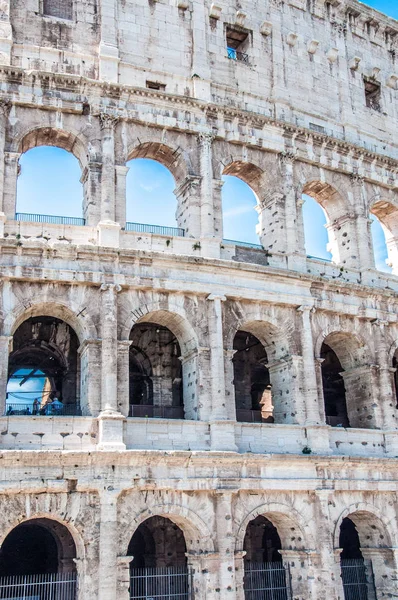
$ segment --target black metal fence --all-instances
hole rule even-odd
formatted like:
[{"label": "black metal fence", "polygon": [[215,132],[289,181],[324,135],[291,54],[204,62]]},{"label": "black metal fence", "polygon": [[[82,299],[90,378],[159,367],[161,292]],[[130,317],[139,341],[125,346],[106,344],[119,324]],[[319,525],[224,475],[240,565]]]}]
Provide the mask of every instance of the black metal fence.
[{"label": "black metal fence", "polygon": [[236,49],[228,47],[227,52],[228,58],[249,65],[249,55],[245,53],[236,50]]},{"label": "black metal fence", "polygon": [[192,572],[186,566],[177,566],[175,567],[151,568],[134,568],[130,570],[130,600],[193,600]]},{"label": "black metal fence", "polygon": [[17,221],[53,224],[72,225],[85,226],[85,218],[70,217],[64,216],[45,215],[30,213],[16,213],[15,218],[16,222]]},{"label": "black metal fence", "polygon": [[292,596],[291,592],[290,575],[288,568],[285,567],[282,562],[269,562],[265,563],[249,563],[245,564],[244,582],[245,600],[291,600]]},{"label": "black metal fence", "polygon": [[7,600],[76,600],[77,594],[77,575],[74,573],[67,573],[63,574],[52,574],[34,575],[12,576],[4,577],[0,578],[0,599]]},{"label": "black metal fence", "polygon": [[147,233],[167,236],[174,237],[185,237],[185,230],[181,228],[175,227],[170,227],[138,223],[130,222],[126,222],[125,230],[140,233]]},{"label": "black metal fence", "polygon": [[362,559],[341,559],[341,573],[345,600],[377,600],[376,592],[373,573],[372,563],[369,561],[366,562]]},{"label": "black metal fence", "polygon": [[181,419],[184,419],[184,410],[183,406],[165,406],[143,405],[130,405],[129,414],[130,417],[150,418]]},{"label": "black metal fence", "polygon": [[5,415],[8,416],[82,416],[82,410],[80,404],[69,404],[61,405],[61,403],[54,405],[50,403],[43,406],[31,404],[10,403],[6,402]]}]

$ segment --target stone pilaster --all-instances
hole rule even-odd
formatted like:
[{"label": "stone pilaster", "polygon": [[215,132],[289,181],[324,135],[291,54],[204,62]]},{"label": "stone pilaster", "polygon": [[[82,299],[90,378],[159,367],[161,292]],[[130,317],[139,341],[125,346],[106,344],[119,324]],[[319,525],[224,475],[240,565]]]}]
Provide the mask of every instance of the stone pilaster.
[{"label": "stone pilaster", "polygon": [[185,235],[192,238],[199,239],[201,235],[201,178],[193,175],[189,175],[185,179],[174,191],[178,203],[176,216],[178,226],[185,230]]},{"label": "stone pilaster", "polygon": [[117,83],[119,76],[118,72],[120,59],[119,56],[118,42],[117,10],[117,4],[116,0],[100,0],[101,24],[101,38],[99,46],[99,80],[111,83]]},{"label": "stone pilaster", "polygon": [[376,342],[375,346],[376,356],[376,361],[378,365],[378,392],[377,396],[383,420],[383,429],[389,430],[398,428],[396,413],[396,402],[392,367],[389,363],[388,351],[385,336],[389,323],[378,319],[372,323]]},{"label": "stone pilaster", "polygon": [[218,581],[219,595],[220,600],[229,600],[235,588],[235,552],[234,554],[235,537],[233,529],[233,520],[232,516],[233,510],[233,492],[228,490],[218,490],[216,494],[216,513],[217,535],[217,544],[219,551]]},{"label": "stone pilaster", "polygon": [[300,335],[303,364],[302,383],[303,387],[302,390],[305,402],[305,411],[306,415],[305,422],[306,425],[315,425],[320,424],[321,420],[320,415],[318,399],[317,381],[316,376],[314,350],[311,320],[310,316],[312,307],[303,305],[297,309],[300,314],[302,320],[300,330]]},{"label": "stone pilaster", "polygon": [[192,2],[191,22],[192,40],[192,72],[193,90],[195,98],[206,101],[211,101],[211,88],[210,84],[211,74],[209,62],[209,54],[207,45],[208,19],[208,15],[206,14],[207,6],[198,0]]},{"label": "stone pilaster", "polygon": [[126,223],[126,180],[129,169],[129,167],[122,165],[115,165],[116,177],[116,185],[115,208],[115,214],[116,222],[119,223],[122,228],[124,228]]},{"label": "stone pilaster", "polygon": [[200,133],[198,136],[198,141],[200,157],[201,194],[200,220],[201,226],[201,238],[215,238],[214,217],[213,190],[212,146],[214,136],[209,133]]},{"label": "stone pilaster", "polygon": [[115,142],[114,135],[117,118],[112,115],[105,113],[101,113],[99,117],[102,136],[102,166],[101,189],[101,222],[115,222],[115,196],[116,192],[115,185]]},{"label": "stone pilaster", "polygon": [[330,600],[342,600],[344,596],[341,577],[340,558],[340,550],[336,550],[333,546],[333,539],[334,523],[329,511],[329,501],[333,501],[333,493],[328,490],[316,490],[315,495],[316,501],[314,506],[315,520],[317,524],[317,549],[319,558],[314,566],[318,577],[312,586],[314,596],[317,600],[323,598]]},{"label": "stone pilaster", "polygon": [[357,213],[355,216],[355,228],[358,253],[358,261],[357,268],[362,271],[374,268],[375,264],[372,240],[371,235],[371,221],[367,213],[365,214],[358,212],[366,205],[364,183],[364,178],[356,174],[351,174],[351,192],[353,196],[354,206],[357,207]]},{"label": "stone pilaster", "polygon": [[0,336],[0,416],[5,415],[6,394],[8,379],[8,369],[9,355],[11,350],[12,342],[13,337],[5,336]]},{"label": "stone pilaster", "polygon": [[101,401],[101,340],[91,339],[83,341],[78,350],[80,357],[81,370],[80,391],[80,401],[83,415],[90,415],[97,416],[101,409],[100,403]]},{"label": "stone pilaster", "polygon": [[117,506],[119,491],[114,489],[113,486],[107,486],[109,489],[103,489],[100,494],[100,512],[99,549],[98,588],[98,600],[114,600],[117,596],[117,583],[118,567],[117,563],[118,549],[118,535]]},{"label": "stone pilaster", "polygon": [[126,418],[129,414],[129,378],[130,376],[129,367],[130,347],[132,342],[127,340],[122,341],[118,341],[118,352],[117,361],[118,365],[117,374],[117,385],[118,397],[117,401],[118,409]]},{"label": "stone pilaster", "polygon": [[0,6],[0,65],[11,65],[11,59],[13,40],[13,36],[12,27],[10,19],[10,8],[11,0],[3,0]]},{"label": "stone pilaster", "polygon": [[3,202],[2,211],[6,216],[9,220],[15,219],[17,195],[17,180],[19,173],[19,163],[20,153],[8,152],[4,152],[4,168],[3,191]]},{"label": "stone pilaster", "polygon": [[83,186],[84,197],[83,210],[83,215],[88,226],[97,226],[101,218],[101,175],[102,167],[101,163],[91,161],[86,166],[81,177],[81,182]]},{"label": "stone pilaster", "polygon": [[121,290],[120,285],[108,284],[103,284],[100,289],[101,295],[101,307],[102,319],[101,323],[102,333],[102,348],[101,371],[101,411],[109,407],[117,411],[118,407],[117,399],[118,395],[117,384],[117,352],[118,348],[117,339],[117,295]]},{"label": "stone pilaster", "polygon": [[[0,209],[0,215],[4,213],[4,199],[5,177],[5,143],[7,128],[8,116],[10,111],[11,105],[8,101],[1,100],[0,103],[0,200],[1,204]],[[1,32],[1,22],[0,24],[0,34]],[[0,40],[0,47],[1,45],[1,38]]]}]

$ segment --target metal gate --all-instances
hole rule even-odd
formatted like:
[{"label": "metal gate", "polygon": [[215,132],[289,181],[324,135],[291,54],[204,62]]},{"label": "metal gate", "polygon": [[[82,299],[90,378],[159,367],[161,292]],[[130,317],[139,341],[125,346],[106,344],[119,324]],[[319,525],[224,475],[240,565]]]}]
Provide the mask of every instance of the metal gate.
[{"label": "metal gate", "polygon": [[341,573],[343,584],[345,600],[375,600],[377,599],[373,573],[372,564],[369,560],[365,563],[364,559],[345,559],[341,561]]},{"label": "metal gate", "polygon": [[185,566],[174,567],[148,568],[132,568],[130,571],[130,600],[192,600],[192,571]]},{"label": "metal gate", "polygon": [[267,563],[249,563],[245,564],[244,586],[246,600],[291,600],[292,596],[291,592],[290,577],[290,572],[285,567],[282,562],[271,562]]},{"label": "metal gate", "polygon": [[48,574],[0,577],[0,599],[5,600],[76,600],[77,582],[77,575],[74,573],[67,573],[63,574]]}]

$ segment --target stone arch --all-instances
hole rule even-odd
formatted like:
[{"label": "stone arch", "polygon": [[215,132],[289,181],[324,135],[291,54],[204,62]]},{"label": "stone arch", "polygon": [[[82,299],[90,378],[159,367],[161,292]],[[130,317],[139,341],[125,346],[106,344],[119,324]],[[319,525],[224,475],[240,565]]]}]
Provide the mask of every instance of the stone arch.
[{"label": "stone arch", "polygon": [[373,198],[370,204],[369,212],[377,218],[382,228],[384,233],[389,263],[391,266],[395,275],[398,274],[398,206],[391,202],[377,196]]},{"label": "stone arch", "polygon": [[34,304],[27,308],[22,305],[18,305],[14,310],[9,312],[4,320],[3,327],[4,335],[12,336],[21,324],[26,320],[32,317],[45,316],[54,317],[66,322],[75,332],[79,339],[80,344],[87,339],[96,339],[97,335],[96,328],[90,316],[78,316],[78,311],[73,311],[69,306],[59,303],[41,301]]},{"label": "stone arch", "polygon": [[261,168],[253,163],[241,160],[234,160],[226,165],[222,171],[222,175],[228,175],[237,177],[246,183],[252,190],[258,203],[260,203],[263,193],[266,187],[265,174]]},{"label": "stone arch", "polygon": [[370,362],[369,357],[369,351],[366,342],[361,334],[356,331],[346,331],[330,328],[330,330],[323,330],[318,336],[315,343],[315,356],[319,357],[323,343],[327,343],[328,345],[332,345],[344,369],[351,369]]},{"label": "stone arch", "polygon": [[193,175],[193,170],[188,156],[184,151],[179,148],[175,149],[161,142],[150,141],[141,143],[129,150],[126,162],[138,158],[151,159],[157,161],[168,169],[173,176],[177,187],[183,183],[189,175]]},{"label": "stone arch", "polygon": [[39,521],[43,522],[47,521],[49,528],[53,522],[55,530],[57,528],[57,524],[63,527],[67,530],[73,541],[76,552],[76,560],[83,560],[85,557],[85,545],[80,532],[71,521],[66,521],[61,517],[55,514],[44,512],[38,512],[40,513],[31,514],[23,518],[17,519],[10,524],[0,535],[0,548],[9,534],[17,527],[25,523]]},{"label": "stone arch", "polygon": [[238,552],[243,551],[244,539],[248,524],[257,517],[261,515],[268,519],[276,528],[280,537],[283,550],[307,550],[315,548],[313,537],[309,530],[309,525],[303,522],[302,516],[294,507],[281,503],[270,503],[268,504],[261,504],[248,513],[238,526],[236,533],[235,550]]},{"label": "stone arch", "polygon": [[334,529],[333,535],[334,547],[339,549],[339,542],[340,528],[342,523],[345,518],[351,519],[357,528],[362,548],[390,548],[396,545],[391,542],[397,535],[397,525],[391,520],[387,520],[383,512],[373,505],[366,503],[357,503],[349,506],[342,511],[337,520]]},{"label": "stone arch", "polygon": [[130,540],[141,523],[154,516],[161,516],[169,519],[177,525],[182,531],[184,535],[187,547],[187,551],[193,553],[199,553],[214,552],[215,548],[213,538],[210,530],[204,520],[191,509],[181,505],[171,504],[157,504],[138,513],[132,520],[133,525],[130,527],[125,527],[121,533],[121,546],[126,555]]},{"label": "stone arch", "polygon": [[286,329],[282,328],[275,318],[267,315],[262,319],[260,315],[254,318],[249,315],[247,317],[236,321],[231,325],[226,334],[226,342],[227,348],[232,348],[234,338],[237,331],[242,330],[247,331],[259,339],[269,356],[269,361],[274,360],[279,360],[286,357],[290,354],[289,350],[290,346],[289,334]]},{"label": "stone arch", "polygon": [[69,152],[75,156],[79,162],[80,166],[82,170],[86,167],[88,159],[88,146],[87,141],[79,132],[75,132],[71,130],[61,129],[50,126],[39,126],[21,133],[14,142],[17,151],[21,154],[25,153],[34,148],[42,146],[51,146],[60,148]]}]

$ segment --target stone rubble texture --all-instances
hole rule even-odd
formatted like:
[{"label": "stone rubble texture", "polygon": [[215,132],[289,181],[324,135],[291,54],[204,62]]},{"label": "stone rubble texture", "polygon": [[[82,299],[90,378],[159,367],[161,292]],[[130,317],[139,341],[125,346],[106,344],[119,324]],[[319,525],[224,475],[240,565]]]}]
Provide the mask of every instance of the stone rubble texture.
[{"label": "stone rubble texture", "polygon": [[[78,396],[84,417],[0,417],[0,545],[15,526],[28,519],[48,517],[68,527],[76,545],[80,600],[128,600],[128,545],[137,526],[152,515],[170,518],[184,533],[197,600],[243,600],[243,542],[248,522],[263,514],[278,528],[284,561],[290,565],[294,600],[343,600],[339,565],[339,526],[347,515],[356,523],[364,556],[372,558],[379,598],[398,598],[398,418],[393,363],[398,346],[398,69],[398,23],[354,0],[243,0],[237,4],[220,0],[3,0],[0,4],[0,334],[0,402],[4,411],[9,356],[17,328],[29,318],[45,316],[65,321],[77,333],[80,359]],[[75,154],[82,169],[85,226],[15,221],[18,162],[22,153],[41,145],[58,146]],[[133,325],[153,322],[170,330],[178,340],[181,356],[185,420],[129,418],[129,350]],[[152,158],[168,168],[176,181],[177,225],[185,230],[185,238],[126,231],[126,162],[133,158]],[[233,340],[238,329],[258,337],[266,352],[272,385],[279,393],[273,425],[236,422],[233,377]],[[236,175],[251,186],[258,199],[260,250],[223,240],[221,203],[222,175]],[[321,377],[321,346],[327,336],[342,364],[352,429],[326,426]],[[332,263],[305,256],[301,194],[311,194],[326,211]],[[374,213],[385,228],[392,275],[375,270],[369,215]],[[248,64],[227,58],[225,35],[227,25],[247,32]],[[365,105],[364,77],[381,83],[380,112]],[[163,90],[147,89],[147,81],[165,86]]]}]

